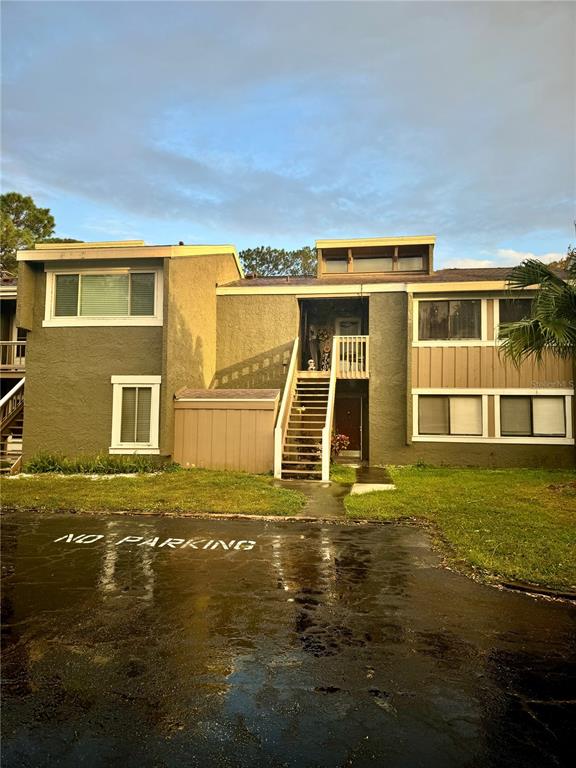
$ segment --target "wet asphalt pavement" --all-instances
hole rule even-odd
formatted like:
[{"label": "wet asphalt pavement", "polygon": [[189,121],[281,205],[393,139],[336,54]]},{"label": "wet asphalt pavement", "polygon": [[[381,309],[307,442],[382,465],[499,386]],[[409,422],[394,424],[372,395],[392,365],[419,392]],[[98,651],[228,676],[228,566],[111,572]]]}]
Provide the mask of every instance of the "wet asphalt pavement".
[{"label": "wet asphalt pavement", "polygon": [[7,515],[3,522],[3,667],[2,766],[99,766],[146,767],[273,766],[499,767],[568,765],[573,754],[575,679],[575,606],[495,590],[440,568],[424,531],[409,526],[320,524],[137,517]]}]

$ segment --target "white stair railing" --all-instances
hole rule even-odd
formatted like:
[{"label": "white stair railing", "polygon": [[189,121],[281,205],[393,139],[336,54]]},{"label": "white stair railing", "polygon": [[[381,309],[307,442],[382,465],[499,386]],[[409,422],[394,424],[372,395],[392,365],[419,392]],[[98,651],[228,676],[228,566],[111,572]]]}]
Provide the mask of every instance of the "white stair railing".
[{"label": "white stair railing", "polygon": [[337,373],[337,367],[336,363],[339,343],[337,339],[342,338],[334,336],[332,346],[332,363],[330,373],[328,397],[325,422],[322,432],[322,482],[329,482],[330,477],[331,442]]},{"label": "white stair railing", "polygon": [[369,336],[360,336],[352,335],[350,336],[335,336],[334,339],[337,343],[337,347],[332,351],[332,367],[336,367],[337,371],[337,377],[344,379],[360,379],[369,377]]},{"label": "white stair railing", "polygon": [[4,426],[8,421],[12,415],[24,401],[24,390],[25,378],[22,378],[0,401],[0,425]]},{"label": "white stair railing", "polygon": [[284,440],[297,381],[299,346],[299,339],[295,338],[293,344],[291,356],[285,383],[282,399],[274,433],[274,477],[278,479],[282,478],[282,457]]}]

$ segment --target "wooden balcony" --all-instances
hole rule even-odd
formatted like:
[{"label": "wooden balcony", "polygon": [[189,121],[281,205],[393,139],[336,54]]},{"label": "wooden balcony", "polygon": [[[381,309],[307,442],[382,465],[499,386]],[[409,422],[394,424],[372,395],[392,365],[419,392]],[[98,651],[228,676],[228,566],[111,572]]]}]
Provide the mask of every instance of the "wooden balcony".
[{"label": "wooden balcony", "polygon": [[334,352],[335,360],[331,363],[336,366],[336,377],[340,379],[365,379],[369,378],[369,336],[334,336],[335,343]]},{"label": "wooden balcony", "polygon": [[23,372],[25,368],[26,341],[0,341],[0,369],[4,372],[8,371]]}]

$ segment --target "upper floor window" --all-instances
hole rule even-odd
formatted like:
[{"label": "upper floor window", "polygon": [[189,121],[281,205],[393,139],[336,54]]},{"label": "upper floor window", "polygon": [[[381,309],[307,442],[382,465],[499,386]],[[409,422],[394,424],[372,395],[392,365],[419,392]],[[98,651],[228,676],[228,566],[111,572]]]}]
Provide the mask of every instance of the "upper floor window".
[{"label": "upper floor window", "polygon": [[481,299],[465,299],[461,300],[446,300],[418,301],[418,340],[480,339],[481,339]]},{"label": "upper floor window", "polygon": [[157,325],[162,323],[162,306],[161,269],[114,269],[109,271],[87,270],[70,272],[52,271],[47,273],[47,288],[45,325]]},{"label": "upper floor window", "polygon": [[509,299],[499,299],[499,319],[500,323],[510,323],[519,321],[531,317],[532,299],[522,298],[511,298]]}]

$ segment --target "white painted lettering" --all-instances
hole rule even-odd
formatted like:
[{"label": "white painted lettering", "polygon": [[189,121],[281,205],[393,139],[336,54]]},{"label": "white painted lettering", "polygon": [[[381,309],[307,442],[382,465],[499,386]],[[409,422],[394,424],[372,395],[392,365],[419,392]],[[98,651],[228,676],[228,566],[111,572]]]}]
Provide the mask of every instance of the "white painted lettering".
[{"label": "white painted lettering", "polygon": [[173,538],[169,538],[162,542],[159,546],[159,548],[166,546],[170,548],[175,548],[179,545],[184,543],[186,539]]},{"label": "white painted lettering", "polygon": [[205,539],[192,539],[187,541],[183,544],[181,548],[184,548],[188,546],[192,548],[193,549],[198,549],[197,544],[200,544],[206,541]]},{"label": "white painted lettering", "polygon": [[235,550],[239,550],[246,551],[252,550],[256,543],[256,541],[250,540],[239,540],[234,548]]},{"label": "white painted lettering", "polygon": [[142,536],[127,536],[117,542],[116,541],[116,545],[119,545],[123,543],[136,543],[140,542],[143,538]]},{"label": "white painted lettering", "polygon": [[143,541],[138,544],[138,546],[146,546],[155,547],[159,540],[159,536],[157,536],[150,539]]},{"label": "white painted lettering", "polygon": [[73,543],[77,543],[88,544],[93,543],[105,537],[103,534],[86,534],[75,538]]},{"label": "white painted lettering", "polygon": [[73,540],[74,536],[73,534],[69,534],[58,538],[53,541],[56,542],[63,541],[70,542]]}]

